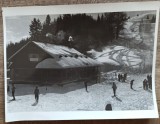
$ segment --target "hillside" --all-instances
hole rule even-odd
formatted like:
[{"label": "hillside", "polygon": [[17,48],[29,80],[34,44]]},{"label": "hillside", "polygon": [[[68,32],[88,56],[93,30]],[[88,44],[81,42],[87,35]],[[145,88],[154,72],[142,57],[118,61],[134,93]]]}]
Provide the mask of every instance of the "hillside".
[{"label": "hillside", "polygon": [[142,22],[141,20],[142,20],[148,17],[151,18],[153,15],[153,13],[146,13],[148,14],[144,14],[134,17],[133,17],[126,22],[125,25],[124,30],[120,32],[120,38],[115,42],[110,44],[102,49],[102,51],[97,51],[93,49],[89,51],[88,50],[88,54],[98,61],[104,63],[104,64],[108,64],[116,66],[124,66],[128,68],[137,69],[144,69],[144,68],[149,71],[151,69],[152,63],[154,40],[154,31],[155,23]]}]

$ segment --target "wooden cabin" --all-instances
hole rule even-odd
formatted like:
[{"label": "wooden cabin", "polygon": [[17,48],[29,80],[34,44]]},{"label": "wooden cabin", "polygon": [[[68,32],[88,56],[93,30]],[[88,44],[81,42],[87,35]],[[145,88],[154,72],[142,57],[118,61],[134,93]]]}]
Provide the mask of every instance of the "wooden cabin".
[{"label": "wooden cabin", "polygon": [[97,82],[99,78],[99,73],[100,75],[99,68],[101,63],[81,53],[73,48],[69,48],[65,46],[51,44],[47,43],[43,43],[37,42],[31,41],[33,42],[29,42],[24,46],[20,49],[8,59],[10,74],[10,79],[11,79],[13,83],[42,83],[40,84],[47,83],[67,83],[79,80],[94,80]]}]

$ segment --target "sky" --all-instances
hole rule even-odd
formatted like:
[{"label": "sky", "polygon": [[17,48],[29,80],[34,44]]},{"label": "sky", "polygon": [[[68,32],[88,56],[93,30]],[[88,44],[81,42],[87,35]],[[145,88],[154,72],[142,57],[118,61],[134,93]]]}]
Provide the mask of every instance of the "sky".
[{"label": "sky", "polygon": [[[18,16],[6,17],[6,43],[9,44],[10,42],[15,43],[20,41],[21,39],[29,37],[29,25],[30,25],[32,20],[34,19],[32,18],[36,18],[40,19],[41,22],[44,22],[46,17],[46,15],[40,15],[36,16],[38,15],[32,16],[34,15],[30,16],[30,15],[28,16]],[[136,16],[137,14],[141,15],[140,14],[148,13],[148,10],[147,12],[141,11],[143,12],[137,11],[139,12],[127,12],[127,15],[131,17]],[[58,17],[60,15],[50,15],[52,21]],[[99,13],[95,13],[93,14],[89,14],[94,17],[92,18],[97,18],[98,14],[101,14]]]}]

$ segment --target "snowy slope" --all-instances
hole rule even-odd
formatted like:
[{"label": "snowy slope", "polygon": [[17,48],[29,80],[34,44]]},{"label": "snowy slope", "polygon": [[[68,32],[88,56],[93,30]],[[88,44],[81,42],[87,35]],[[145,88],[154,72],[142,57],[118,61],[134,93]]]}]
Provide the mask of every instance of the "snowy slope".
[{"label": "snowy slope", "polygon": [[102,63],[105,63],[117,66],[121,66],[125,65],[130,67],[135,68],[139,67],[140,63],[141,65],[142,60],[139,54],[134,49],[130,49],[123,46],[119,46],[113,45],[115,46],[110,46],[106,47],[101,51],[103,52],[99,52],[92,49],[93,50],[87,52],[93,57],[93,58]]},{"label": "snowy slope", "polygon": [[129,21],[141,21],[141,19],[146,19],[148,15],[150,17],[156,14],[154,13],[156,12],[150,12],[148,13],[142,14],[138,16],[135,16],[129,19]]},{"label": "snowy slope", "polygon": [[[153,37],[152,31],[153,32],[155,31],[153,30],[154,28],[153,29],[151,25],[151,32],[149,33],[140,32],[140,28],[141,22],[143,19],[146,20],[147,16],[151,19],[155,14],[156,13],[147,13],[145,14],[144,14],[130,18],[125,24],[124,26],[124,30],[120,32],[120,37],[125,38],[131,39],[134,40],[135,43],[138,44],[142,42],[142,40],[147,40],[145,39],[152,40],[151,38]],[[148,35],[148,36],[146,39],[145,36]],[[145,21],[144,23],[146,23]]]}]

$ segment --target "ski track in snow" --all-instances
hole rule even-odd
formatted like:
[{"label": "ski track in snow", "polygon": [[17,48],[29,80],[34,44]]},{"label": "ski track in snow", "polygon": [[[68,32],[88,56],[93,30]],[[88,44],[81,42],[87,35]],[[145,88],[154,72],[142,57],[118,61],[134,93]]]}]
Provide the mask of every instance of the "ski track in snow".
[{"label": "ski track in snow", "polygon": [[[108,62],[112,61],[116,63],[121,66],[124,66],[125,65],[130,68],[136,68],[140,67],[141,63],[142,63],[142,59],[140,55],[137,54],[134,50],[130,49],[120,46],[112,46],[112,49],[108,47],[100,54],[101,53],[96,53],[96,51],[93,51],[95,56],[93,57],[96,58],[97,61],[99,61],[103,63],[110,63]],[[102,58],[102,57],[105,59],[104,61]],[[111,63],[109,64],[113,64],[115,63]],[[105,58],[106,56],[106,60]],[[106,51],[108,52],[105,52]],[[124,59],[125,58],[127,59]]]}]

